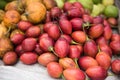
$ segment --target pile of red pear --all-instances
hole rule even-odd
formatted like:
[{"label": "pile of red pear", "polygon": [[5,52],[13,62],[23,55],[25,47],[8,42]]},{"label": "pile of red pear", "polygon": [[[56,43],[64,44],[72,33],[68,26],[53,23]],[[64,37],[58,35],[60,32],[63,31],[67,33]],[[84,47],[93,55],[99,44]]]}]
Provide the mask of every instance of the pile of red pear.
[{"label": "pile of red pear", "polygon": [[12,42],[14,45],[14,51],[7,52],[4,56],[3,61],[6,65],[10,65],[16,63],[19,58],[21,62],[25,64],[30,65],[37,63],[46,67],[49,75],[54,78],[62,78],[66,80],[84,80],[86,79],[86,75],[92,80],[105,80],[106,77],[110,75],[108,73],[109,68],[115,74],[120,75],[120,61],[119,57],[116,58],[118,59],[112,60],[113,56],[118,56],[120,55],[120,35],[117,33],[113,33],[109,23],[108,23],[107,19],[102,16],[92,17],[89,12],[89,11],[85,10],[82,5],[78,2],[71,3],[67,2],[64,5],[63,9],[61,9],[57,7],[52,8],[51,10],[47,12],[45,21],[43,26],[36,25],[32,24],[28,21],[20,21],[17,25],[18,29],[22,32],[17,32],[11,35],[10,38]]}]

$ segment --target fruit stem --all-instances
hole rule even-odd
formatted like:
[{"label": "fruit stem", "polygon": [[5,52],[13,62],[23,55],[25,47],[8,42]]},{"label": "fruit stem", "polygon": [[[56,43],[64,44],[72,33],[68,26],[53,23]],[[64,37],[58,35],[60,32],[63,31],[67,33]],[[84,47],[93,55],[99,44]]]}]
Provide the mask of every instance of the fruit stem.
[{"label": "fruit stem", "polygon": [[59,29],[61,33],[62,34],[63,34],[62,30],[59,25]]},{"label": "fruit stem", "polygon": [[24,11],[23,6],[21,0],[17,0],[17,6],[18,4],[17,9],[22,12]]},{"label": "fruit stem", "polygon": [[90,79],[87,75],[86,73],[85,76],[86,77],[85,80],[90,80]]},{"label": "fruit stem", "polygon": [[90,80],[86,74],[86,79],[84,80]]},{"label": "fruit stem", "polygon": [[83,28],[85,28],[90,29],[88,28],[92,25],[88,22],[87,22],[83,24]]},{"label": "fruit stem", "polygon": [[87,28],[88,30],[91,25],[89,22],[88,22],[86,22]]},{"label": "fruit stem", "polygon": [[5,35],[5,36],[9,37],[9,34],[11,30],[11,27],[9,27]]},{"label": "fruit stem", "polygon": [[27,18],[29,13],[27,12],[26,12],[24,14]]},{"label": "fruit stem", "polygon": [[63,74],[61,76],[63,80],[66,80]]},{"label": "fruit stem", "polygon": [[83,30],[86,34],[84,23],[83,25]]},{"label": "fruit stem", "polygon": [[99,45],[98,46],[98,52],[101,52]]},{"label": "fruit stem", "polygon": [[63,32],[58,23],[58,20],[57,23],[55,24],[57,24],[61,34],[63,34]]},{"label": "fruit stem", "polygon": [[57,56],[58,56],[54,50],[52,46],[50,46],[49,49],[49,51],[51,51]]},{"label": "fruit stem", "polygon": [[74,45],[78,44],[80,44],[72,40],[71,43],[72,44],[76,44]]},{"label": "fruit stem", "polygon": [[88,38],[86,31],[85,30],[86,25],[85,27],[86,24],[83,24],[83,30],[86,35],[86,36],[87,41],[91,39]]},{"label": "fruit stem", "polygon": [[87,35],[86,33],[87,42],[88,41],[90,40],[88,36]]},{"label": "fruit stem", "polygon": [[75,62],[77,68],[79,68],[78,61],[77,63],[78,59],[79,58],[74,58],[74,62]]}]

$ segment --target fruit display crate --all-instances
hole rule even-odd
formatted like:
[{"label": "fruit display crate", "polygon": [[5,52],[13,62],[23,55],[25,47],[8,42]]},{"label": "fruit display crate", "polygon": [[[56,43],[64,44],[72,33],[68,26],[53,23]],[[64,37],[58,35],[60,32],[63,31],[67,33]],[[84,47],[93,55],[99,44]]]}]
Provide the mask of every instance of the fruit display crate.
[{"label": "fruit display crate", "polygon": [[[49,75],[46,68],[45,67],[40,65],[37,63],[33,65],[25,65],[20,61],[16,62],[18,63],[13,66],[5,66],[3,62],[2,61],[1,59],[0,61],[0,80],[63,80],[61,79],[55,79],[49,76]],[[120,0],[115,0],[115,3],[116,5],[119,9],[119,13],[118,24],[118,28],[113,29],[113,32],[118,33],[120,34]],[[104,80],[120,80],[120,76],[109,76]],[[115,59],[114,57],[113,59]]]},{"label": "fruit display crate", "polygon": [[115,0],[115,2],[116,6],[119,8],[119,12],[118,25],[118,31],[120,35],[120,0]]}]

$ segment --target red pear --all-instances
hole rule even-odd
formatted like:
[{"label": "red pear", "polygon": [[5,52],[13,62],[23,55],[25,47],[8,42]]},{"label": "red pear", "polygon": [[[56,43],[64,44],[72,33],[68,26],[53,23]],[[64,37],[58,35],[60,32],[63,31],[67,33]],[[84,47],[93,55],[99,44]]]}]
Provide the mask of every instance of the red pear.
[{"label": "red pear", "polygon": [[106,40],[110,40],[110,39],[112,35],[112,30],[109,24],[110,23],[104,22],[105,23],[104,26],[105,24],[104,29],[103,36],[104,36]]},{"label": "red pear", "polygon": [[37,40],[34,38],[27,38],[23,40],[22,45],[22,49],[25,51],[33,51],[34,50],[37,43]]},{"label": "red pear", "polygon": [[111,57],[107,54],[104,52],[100,52],[96,55],[96,59],[99,65],[105,69],[108,70],[111,64]]},{"label": "red pear", "polygon": [[24,52],[24,51],[21,44],[17,46],[16,45],[15,51],[18,56],[21,56]]},{"label": "red pear", "polygon": [[65,80],[85,80],[86,77],[85,76],[84,72],[81,70],[77,68],[67,68],[69,69],[65,69],[63,72],[63,74],[65,78]]},{"label": "red pear", "polygon": [[55,25],[53,25],[50,27],[49,28],[47,32],[50,37],[55,40],[56,40],[60,37],[60,33],[59,26]]},{"label": "red pear", "polygon": [[38,57],[38,63],[44,66],[47,66],[47,64],[54,61],[58,61],[58,57],[53,54],[54,53],[47,52],[42,54]]},{"label": "red pear", "polygon": [[110,26],[110,25],[106,19],[104,19],[103,22],[104,26]]},{"label": "red pear", "polygon": [[22,43],[22,42],[25,38],[24,34],[23,34],[17,33],[19,34],[15,34],[11,37],[10,38],[10,39],[13,43],[17,45]]},{"label": "red pear", "polygon": [[70,50],[68,55],[69,57],[74,59],[75,58],[79,58],[81,56],[82,52],[80,50],[77,45],[70,45]]},{"label": "red pear", "polygon": [[25,34],[27,37],[38,37],[40,35],[41,31],[39,26],[32,26],[28,29],[27,30]]},{"label": "red pear", "polygon": [[63,5],[63,10],[66,11],[68,11],[73,5],[73,4],[69,2],[65,2],[64,7]]},{"label": "red pear", "polygon": [[82,17],[84,22],[93,23],[93,17],[87,14],[84,14]]},{"label": "red pear", "polygon": [[55,24],[52,23],[54,22],[48,22],[44,24],[43,28],[44,32],[47,32],[49,28],[50,27]]},{"label": "red pear", "polygon": [[75,2],[74,1],[73,6],[78,7],[81,11],[83,15],[85,13],[85,11],[82,4],[79,2]]},{"label": "red pear", "polygon": [[63,33],[67,34],[71,34],[72,32],[72,25],[69,20],[64,19],[60,19],[59,22],[60,27],[63,32]]},{"label": "red pear", "polygon": [[52,46],[53,48],[54,43],[53,39],[49,37],[42,37],[44,38],[40,38],[39,41],[39,45],[42,50],[46,52],[51,50],[50,49]]},{"label": "red pear", "polygon": [[111,37],[111,41],[120,41],[120,35],[117,33],[113,33]]},{"label": "red pear", "polygon": [[69,44],[65,38],[60,37],[56,42],[54,47],[55,53],[56,53],[58,57],[63,58],[67,56],[69,52]]},{"label": "red pear", "polygon": [[62,74],[63,70],[62,66],[58,63],[56,62],[50,62],[49,64],[48,62],[47,69],[48,73],[51,77],[56,78],[60,78]]},{"label": "red pear", "polygon": [[64,38],[68,41],[69,45],[72,41],[72,40],[71,36],[70,36],[66,34],[63,34],[60,36]]},{"label": "red pear", "polygon": [[87,70],[89,67],[98,66],[98,65],[97,61],[93,58],[88,56],[82,56],[84,57],[80,57],[78,61],[78,63],[81,69],[82,68],[83,70]]},{"label": "red pear", "polygon": [[105,79],[107,76],[107,69],[106,71],[103,67],[99,66],[92,66],[94,67],[90,67],[85,71],[88,77],[92,80],[105,80]]},{"label": "red pear", "polygon": [[61,37],[65,38],[68,42],[70,44],[78,44],[78,43],[72,40],[71,36],[70,36],[66,34],[62,34]]},{"label": "red pear", "polygon": [[66,58],[68,57],[59,59],[59,63],[64,69],[73,68],[77,68],[77,67],[74,61],[70,58]]},{"label": "red pear", "polygon": [[100,16],[96,16],[98,17],[94,17],[93,20],[93,24],[99,24],[103,23],[103,18]]},{"label": "red pear", "polygon": [[108,45],[108,43],[106,39],[102,36],[100,36],[100,37],[96,39],[96,43],[99,45],[104,45],[104,44]]},{"label": "red pear", "polygon": [[82,17],[82,13],[81,9],[77,8],[79,7],[73,6],[71,7],[70,8],[67,12],[68,14],[69,19],[70,18],[77,18]]},{"label": "red pear", "polygon": [[111,23],[111,26],[117,26],[118,22],[116,18],[110,17],[110,19],[109,17],[107,21],[109,22],[110,25]]},{"label": "red pear", "polygon": [[58,18],[62,13],[61,9],[58,7],[53,7],[50,11],[52,19],[53,18],[54,20],[54,18]]},{"label": "red pear", "polygon": [[86,35],[85,32],[81,31],[74,31],[71,36],[72,36],[73,40],[79,43],[85,43],[86,39]]},{"label": "red pear", "polygon": [[35,48],[34,51],[39,55],[41,55],[43,52],[40,47],[38,43],[37,43]]},{"label": "red pear", "polygon": [[67,14],[68,13],[62,13],[59,18],[60,19],[66,19],[67,20],[68,19]]},{"label": "red pear", "polygon": [[11,51],[7,52],[6,52],[3,58],[3,61],[5,65],[14,65],[17,61],[18,57],[17,59],[17,54],[15,52]]},{"label": "red pear", "polygon": [[111,58],[112,56],[112,51],[110,47],[111,46],[109,46],[105,44],[101,44],[103,45],[99,45],[100,50],[104,52],[110,56]]},{"label": "red pear", "polygon": [[91,40],[86,41],[84,45],[84,54],[88,56],[95,57],[98,51],[97,45],[96,45],[95,41],[90,39]]},{"label": "red pear", "polygon": [[49,37],[50,38],[48,34],[49,33],[44,33],[39,36],[39,40],[43,38]]},{"label": "red pear", "polygon": [[120,59],[116,59],[112,61],[111,68],[114,73],[118,75],[120,75]]},{"label": "red pear", "polygon": [[83,45],[79,44],[76,45],[80,51],[80,53],[83,53]]},{"label": "red pear", "polygon": [[24,53],[20,56],[20,60],[25,64],[29,65],[34,64],[37,62],[37,58],[38,58],[37,54],[32,52],[26,52]]},{"label": "red pear", "polygon": [[93,38],[97,38],[101,36],[104,30],[104,28],[102,24],[97,24],[95,25],[91,27],[90,26],[89,33],[90,37]]},{"label": "red pear", "polygon": [[114,41],[110,42],[110,46],[114,53],[115,54],[120,54],[120,40],[118,41]]},{"label": "red pear", "polygon": [[74,18],[71,20],[70,21],[72,25],[73,30],[82,30],[83,20],[80,18]]},{"label": "red pear", "polygon": [[32,26],[32,25],[33,24],[28,21],[20,21],[17,25],[20,30],[25,31]]}]

